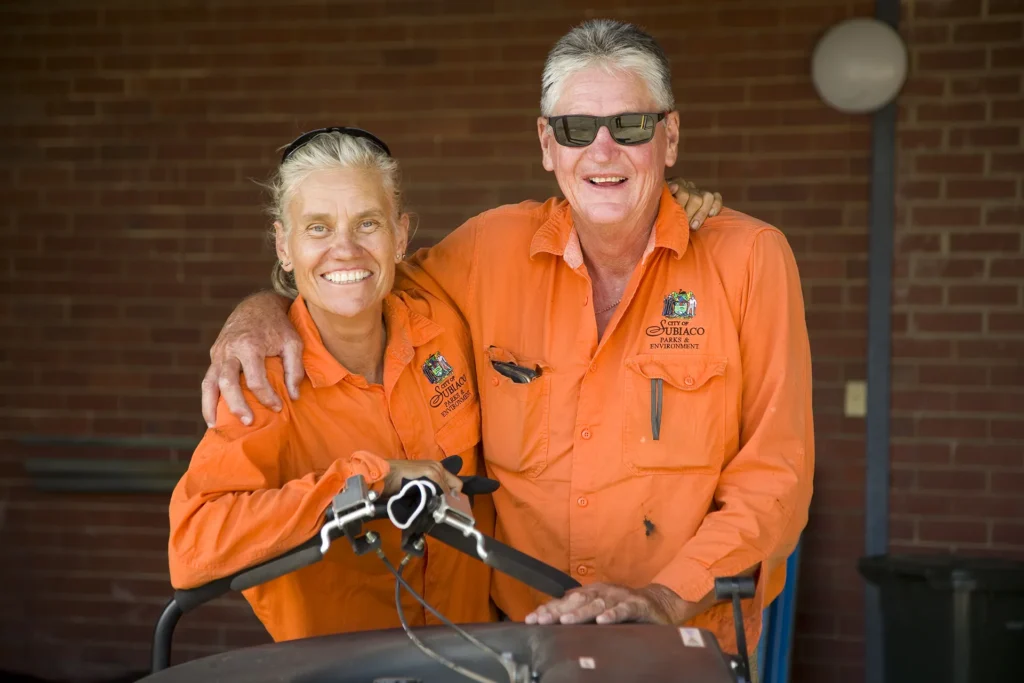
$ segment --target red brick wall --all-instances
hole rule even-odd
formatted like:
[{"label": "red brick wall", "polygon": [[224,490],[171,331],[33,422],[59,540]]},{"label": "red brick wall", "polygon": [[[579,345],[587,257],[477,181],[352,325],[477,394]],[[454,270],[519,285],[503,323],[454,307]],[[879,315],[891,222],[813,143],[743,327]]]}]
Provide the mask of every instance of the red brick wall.
[{"label": "red brick wall", "polygon": [[[542,58],[556,37],[585,16],[606,15],[639,21],[653,31],[673,58],[685,132],[677,172],[723,192],[729,205],[781,226],[793,244],[802,270],[814,356],[818,467],[812,517],[805,539],[793,680],[863,681],[862,583],[853,566],[863,547],[863,420],[842,417],[843,382],[865,377],[869,117],[833,113],[818,100],[808,79],[810,50],[827,26],[850,16],[871,14],[873,3],[832,0],[607,2],[479,0],[347,2],[40,0],[0,7],[0,203],[5,323],[0,348],[0,436],[65,435],[194,439],[201,431],[198,388],[212,338],[238,298],[266,285],[270,261],[256,180],[266,178],[278,147],[303,129],[332,122],[362,125],[381,133],[405,164],[408,200],[421,217],[419,240],[428,244],[481,208],[558,191],[539,164],[534,129]],[[1022,249],[1022,86],[1024,5],[1018,0],[905,1],[903,31],[910,43],[912,76],[901,99],[894,311],[892,535],[894,548],[1024,555],[1024,392],[1024,253]],[[144,450],[27,447],[9,442],[0,453],[0,666],[54,676],[86,678],[146,667],[152,623],[167,594],[165,497],[156,495],[41,494],[32,490],[21,463],[28,453],[70,457],[187,458],[188,449],[170,442]],[[178,660],[266,639],[256,621],[235,599],[203,608],[183,621],[176,640]]]}]

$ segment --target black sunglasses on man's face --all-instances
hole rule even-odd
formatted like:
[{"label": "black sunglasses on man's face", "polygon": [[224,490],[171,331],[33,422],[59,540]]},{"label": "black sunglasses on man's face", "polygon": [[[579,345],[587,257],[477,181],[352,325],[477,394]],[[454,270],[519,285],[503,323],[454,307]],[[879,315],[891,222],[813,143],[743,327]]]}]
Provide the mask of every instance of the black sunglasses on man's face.
[{"label": "black sunglasses on man's face", "polygon": [[637,145],[647,143],[654,137],[656,124],[666,117],[667,113],[625,113],[608,116],[566,115],[548,117],[548,123],[552,127],[556,141],[561,145],[571,147],[584,147],[593,143],[602,127],[607,127],[612,138],[620,145]]},{"label": "black sunglasses on man's face", "polygon": [[325,133],[337,132],[345,135],[367,139],[376,146],[388,156],[391,156],[388,146],[380,139],[371,133],[360,128],[348,127],[326,127],[309,131],[301,135],[289,144],[285,149],[282,155],[281,163],[284,163],[293,153],[318,135]]}]

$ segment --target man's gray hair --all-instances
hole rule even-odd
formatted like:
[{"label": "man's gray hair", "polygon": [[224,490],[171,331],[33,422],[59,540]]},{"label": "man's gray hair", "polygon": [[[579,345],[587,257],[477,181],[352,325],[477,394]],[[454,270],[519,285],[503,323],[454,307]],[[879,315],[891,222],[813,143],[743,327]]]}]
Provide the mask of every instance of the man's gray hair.
[{"label": "man's gray hair", "polygon": [[543,116],[551,116],[566,79],[581,70],[594,66],[635,72],[645,81],[660,111],[670,111],[676,107],[672,91],[670,65],[663,50],[653,37],[635,25],[608,19],[594,19],[582,23],[560,38],[548,54],[542,77],[541,112]]}]

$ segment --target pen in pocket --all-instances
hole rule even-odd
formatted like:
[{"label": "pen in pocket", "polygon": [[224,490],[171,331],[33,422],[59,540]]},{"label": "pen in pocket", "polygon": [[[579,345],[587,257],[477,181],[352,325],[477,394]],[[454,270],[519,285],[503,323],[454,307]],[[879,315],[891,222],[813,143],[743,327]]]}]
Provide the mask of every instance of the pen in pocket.
[{"label": "pen in pocket", "polygon": [[663,380],[660,378],[651,378],[651,423],[653,440],[657,441],[660,437],[660,433],[663,399]]}]

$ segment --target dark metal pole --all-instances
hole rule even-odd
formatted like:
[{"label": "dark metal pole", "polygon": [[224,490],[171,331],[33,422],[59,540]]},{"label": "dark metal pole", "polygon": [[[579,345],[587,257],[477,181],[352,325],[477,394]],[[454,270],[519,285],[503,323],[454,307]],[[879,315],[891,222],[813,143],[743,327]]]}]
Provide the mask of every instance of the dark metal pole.
[{"label": "dark metal pole", "polygon": [[151,656],[151,674],[166,669],[170,666],[171,648],[175,626],[182,615],[182,611],[176,601],[172,598],[168,603],[158,620],[154,632]]},{"label": "dark metal pole", "polygon": [[[890,437],[890,394],[891,304],[895,209],[895,136],[897,117],[897,106],[895,100],[874,114],[872,125],[872,152],[869,245],[867,384],[865,502],[865,548],[867,556],[888,553]],[[868,583],[865,587],[865,683],[881,683],[885,682],[882,614],[878,588]],[[876,0],[876,19],[898,28],[900,0]]]}]

